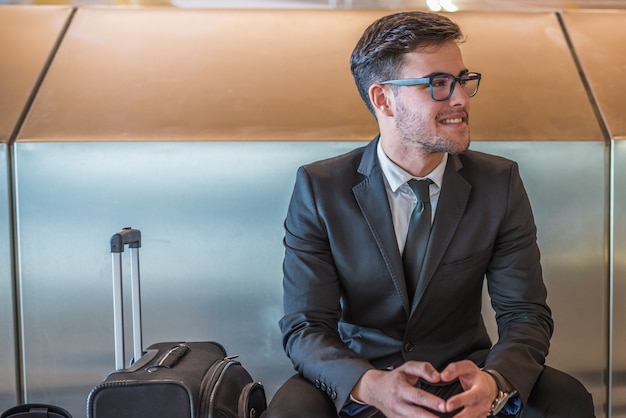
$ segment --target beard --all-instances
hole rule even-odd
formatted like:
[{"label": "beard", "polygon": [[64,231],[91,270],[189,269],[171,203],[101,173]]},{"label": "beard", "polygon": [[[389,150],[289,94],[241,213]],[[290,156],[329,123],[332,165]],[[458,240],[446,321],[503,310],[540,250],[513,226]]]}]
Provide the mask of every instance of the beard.
[{"label": "beard", "polygon": [[450,135],[446,136],[439,132],[434,131],[431,122],[420,117],[420,115],[413,113],[405,106],[400,102],[397,107],[396,127],[401,137],[402,142],[408,147],[413,148],[417,145],[424,153],[437,153],[444,152],[452,154],[462,153],[468,149],[470,144],[469,115],[466,120],[468,125],[465,135],[458,133],[453,136]]}]

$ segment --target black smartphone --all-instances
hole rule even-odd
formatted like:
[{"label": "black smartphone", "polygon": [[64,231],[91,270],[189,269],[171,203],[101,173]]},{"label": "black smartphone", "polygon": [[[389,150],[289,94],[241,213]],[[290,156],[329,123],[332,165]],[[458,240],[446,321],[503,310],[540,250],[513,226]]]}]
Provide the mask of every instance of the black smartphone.
[{"label": "black smartphone", "polygon": [[424,390],[446,400],[455,395],[462,392],[463,390],[459,380],[455,379],[449,382],[443,382],[431,383],[426,381],[420,378],[415,386],[420,389]]},{"label": "black smartphone", "polygon": [[[430,383],[420,378],[415,386],[420,389],[427,391],[445,400],[446,400],[459,393],[463,392],[463,389],[458,379],[448,382],[444,382]],[[426,408],[424,408],[428,411],[441,418],[448,418],[453,417],[460,412],[464,408],[460,408],[450,413],[442,413]]]}]

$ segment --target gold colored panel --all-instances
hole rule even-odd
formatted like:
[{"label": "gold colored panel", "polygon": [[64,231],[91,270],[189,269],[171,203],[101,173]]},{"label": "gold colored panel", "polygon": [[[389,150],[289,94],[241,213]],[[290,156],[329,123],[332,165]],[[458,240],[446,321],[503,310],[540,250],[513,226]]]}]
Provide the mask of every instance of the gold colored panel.
[{"label": "gold colored panel", "polygon": [[2,62],[0,66],[0,142],[7,142],[13,132],[46,61],[71,11],[71,7],[17,6],[5,6],[0,7],[0,55]]},{"label": "gold colored panel", "polygon": [[626,11],[617,11],[593,12],[586,12],[569,12],[564,14],[564,20],[573,43],[598,103],[609,130],[613,138],[626,138],[626,113],[623,108],[625,103],[626,91]]},{"label": "gold colored panel", "polygon": [[[360,100],[349,71],[349,54],[364,28],[389,10],[231,10],[109,9],[79,9],[50,70],[19,139],[32,141],[69,140],[88,141],[163,140],[359,140],[372,138],[377,132],[374,120]],[[449,15],[462,26],[469,40],[463,47],[468,67],[484,74],[481,90],[472,103],[472,135],[475,140],[604,140],[555,14],[551,13],[467,13]]]},{"label": "gold colored panel", "polygon": [[604,140],[600,127],[555,13],[487,13],[461,13],[454,15],[454,20],[459,23],[468,39],[462,48],[466,65],[472,70],[483,74],[479,93],[472,100],[471,122],[473,138],[479,140]]},{"label": "gold colored panel", "polygon": [[359,13],[312,11],[253,11],[145,9],[80,9],[76,16],[36,101],[20,140],[296,140],[344,140],[370,138],[377,133],[374,121],[360,100],[349,70],[349,54],[368,18],[358,18]]}]

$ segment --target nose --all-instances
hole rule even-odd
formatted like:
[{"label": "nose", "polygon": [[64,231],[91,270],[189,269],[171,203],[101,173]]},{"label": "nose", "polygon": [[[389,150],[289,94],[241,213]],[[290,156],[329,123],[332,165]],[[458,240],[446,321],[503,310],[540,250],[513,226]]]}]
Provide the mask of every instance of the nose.
[{"label": "nose", "polygon": [[459,82],[456,82],[453,90],[452,94],[448,100],[449,100],[451,106],[462,106],[467,107],[469,106],[470,98],[463,87]]}]

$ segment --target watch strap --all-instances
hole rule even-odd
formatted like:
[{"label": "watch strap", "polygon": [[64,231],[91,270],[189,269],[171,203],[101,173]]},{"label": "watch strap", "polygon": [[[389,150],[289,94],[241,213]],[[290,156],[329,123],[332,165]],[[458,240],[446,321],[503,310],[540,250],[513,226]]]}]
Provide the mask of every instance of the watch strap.
[{"label": "watch strap", "polygon": [[495,416],[505,407],[508,402],[513,396],[517,395],[517,391],[512,387],[504,377],[504,376],[497,371],[492,369],[487,369],[483,368],[481,370],[491,375],[494,379],[498,388],[498,392],[493,402],[489,411],[489,416]]}]

